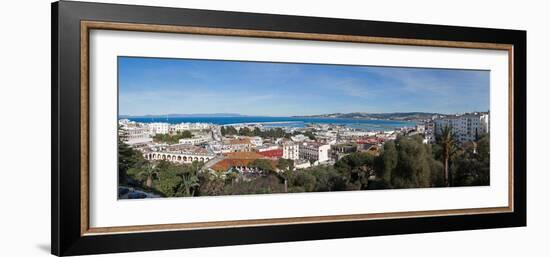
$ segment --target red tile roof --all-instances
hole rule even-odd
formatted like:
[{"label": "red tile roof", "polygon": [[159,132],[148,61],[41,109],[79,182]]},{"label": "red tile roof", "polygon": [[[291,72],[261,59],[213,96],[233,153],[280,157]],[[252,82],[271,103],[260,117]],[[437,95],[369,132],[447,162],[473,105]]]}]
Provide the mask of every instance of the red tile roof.
[{"label": "red tile roof", "polygon": [[259,154],[268,157],[282,157],[283,155],[283,150],[281,149],[272,149],[274,150],[270,150],[259,152],[257,153]]},{"label": "red tile roof", "polygon": [[253,152],[233,152],[231,153],[225,153],[226,158],[221,160],[213,165],[211,168],[218,171],[226,171],[233,167],[246,167],[255,160],[260,159],[265,159],[269,161],[274,169],[278,163],[274,160],[268,159],[264,156],[260,154]]}]

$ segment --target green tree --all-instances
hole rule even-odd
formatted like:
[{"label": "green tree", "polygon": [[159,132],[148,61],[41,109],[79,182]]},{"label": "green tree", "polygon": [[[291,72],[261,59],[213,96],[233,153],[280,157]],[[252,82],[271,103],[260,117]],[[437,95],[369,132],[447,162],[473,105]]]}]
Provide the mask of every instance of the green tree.
[{"label": "green tree", "polygon": [[256,168],[265,172],[273,172],[275,171],[274,168],[269,160],[263,159],[256,159],[248,164],[248,167],[251,168]]},{"label": "green tree", "polygon": [[257,127],[255,127],[252,134],[254,135],[252,136],[263,136],[262,133],[262,131]]},{"label": "green tree", "polygon": [[174,196],[194,196],[198,190],[199,185],[200,187],[199,173],[202,168],[204,164],[203,162],[194,161],[190,164],[176,165],[176,172],[175,172],[177,179],[177,185],[175,188]]},{"label": "green tree", "polygon": [[232,126],[223,126],[225,127],[221,127],[223,128],[222,135],[238,135],[238,131]]},{"label": "green tree", "polygon": [[309,172],[302,170],[297,170],[295,171],[290,171],[286,173],[288,180],[288,192],[313,192],[316,188],[316,177]]},{"label": "green tree", "polygon": [[154,165],[150,163],[146,163],[148,164],[143,165],[141,169],[141,172],[137,174],[141,179],[141,180],[146,182],[147,189],[148,188],[152,188],[153,184],[153,179],[157,179],[159,175],[158,171]]},{"label": "green tree", "polygon": [[392,175],[392,171],[396,168],[397,164],[398,157],[397,150],[395,144],[396,143],[392,140],[393,141],[389,141],[384,144],[383,153],[381,156],[382,161],[381,174],[379,175],[385,183],[390,184],[391,184]]},{"label": "green tree", "polygon": [[303,133],[303,134],[309,138],[311,140],[316,140],[316,138],[312,131],[307,131]]},{"label": "green tree", "polygon": [[159,171],[159,180],[156,186],[156,189],[166,196],[169,197],[175,197],[180,184],[181,184],[181,177],[179,177],[179,173],[181,169],[180,165],[174,164],[164,160],[157,163],[157,168]]},{"label": "green tree", "polygon": [[284,193],[284,185],[277,176],[269,172],[266,176],[259,176],[253,179],[245,180],[237,180],[232,183],[227,185],[224,189],[224,195],[233,195],[256,194]]},{"label": "green tree", "polygon": [[164,143],[173,144],[179,143],[180,138],[181,139],[187,138],[191,138],[194,136],[193,135],[190,131],[186,130],[184,131],[178,131],[175,135],[165,134],[157,134],[153,136],[153,140],[156,142],[160,142]]},{"label": "green tree", "polygon": [[344,157],[335,163],[334,167],[340,172],[342,176],[346,178],[347,182],[347,189],[352,190],[367,189],[369,181],[369,177],[375,173],[375,160],[374,156],[368,153],[359,152],[355,153],[352,153]]},{"label": "green tree", "polygon": [[422,188],[431,186],[431,171],[430,160],[433,158],[427,150],[427,146],[422,143],[422,139],[418,136],[407,137],[401,136],[396,139],[396,147],[398,155],[397,164],[392,172],[392,187],[397,188]]},{"label": "green tree", "polygon": [[277,162],[277,167],[278,169],[283,171],[292,170],[294,169],[294,161],[289,159],[281,158],[279,158]]},{"label": "green tree", "polygon": [[441,148],[442,160],[444,167],[444,182],[446,186],[451,186],[451,180],[449,176],[449,161],[451,157],[457,149],[456,135],[453,132],[452,126],[445,126],[441,128],[440,133],[436,138],[436,142]]},{"label": "green tree", "polygon": [[188,172],[183,172],[178,174],[178,175],[181,179],[180,186],[179,184],[178,190],[176,193],[177,196],[194,196],[196,188],[200,185],[199,183],[199,179],[196,174],[195,174]]},{"label": "green tree", "polygon": [[119,184],[126,184],[128,175],[127,174],[128,170],[132,168],[138,168],[146,162],[142,154],[138,151],[133,149],[125,143],[119,140],[118,145],[118,180]]},{"label": "green tree", "polygon": [[251,130],[247,127],[246,127],[239,129],[238,134],[242,136],[252,136],[253,134]]},{"label": "green tree", "polygon": [[319,192],[330,191],[339,191],[346,190],[346,178],[339,173],[333,166],[315,166],[317,167],[312,167],[308,169],[304,170],[304,172],[308,172],[314,176],[316,182],[315,191]]},{"label": "green tree", "polygon": [[181,132],[177,132],[178,140],[180,139],[187,138],[192,138],[193,136],[193,135],[190,131],[186,130],[185,130]]},{"label": "green tree", "polygon": [[215,173],[206,172],[202,172],[198,174],[199,183],[199,187],[198,192],[201,196],[206,195],[214,196],[223,194],[224,189],[227,179],[227,183],[232,183],[230,180],[234,178],[228,178],[228,175],[224,175]]},{"label": "green tree", "polygon": [[489,162],[490,160],[490,134],[486,134],[477,141],[477,149],[476,149],[480,159],[486,162]]},{"label": "green tree", "polygon": [[490,164],[489,141],[489,135],[485,135],[476,142],[463,150],[458,152],[453,158],[451,169],[453,180],[453,186],[478,186],[489,185],[490,181]]}]

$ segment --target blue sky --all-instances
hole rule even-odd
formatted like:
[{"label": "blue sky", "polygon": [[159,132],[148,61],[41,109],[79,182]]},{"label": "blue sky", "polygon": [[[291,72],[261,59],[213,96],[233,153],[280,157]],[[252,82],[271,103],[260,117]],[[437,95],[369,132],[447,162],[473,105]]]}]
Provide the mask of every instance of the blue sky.
[{"label": "blue sky", "polygon": [[458,113],[489,110],[489,71],[360,66],[225,61],[124,57],[118,57],[119,75],[119,115],[144,115],[216,113],[236,113],[247,115],[280,116],[359,112],[417,112]]}]

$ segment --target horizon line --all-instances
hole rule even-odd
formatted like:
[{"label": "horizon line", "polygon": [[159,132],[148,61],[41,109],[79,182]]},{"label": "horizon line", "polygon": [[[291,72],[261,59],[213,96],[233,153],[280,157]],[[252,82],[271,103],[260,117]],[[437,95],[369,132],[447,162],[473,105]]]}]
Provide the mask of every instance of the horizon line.
[{"label": "horizon line", "polygon": [[[473,113],[483,113],[490,112],[490,109],[485,111],[469,111],[465,112],[445,113],[439,112],[417,111],[406,111],[384,112],[361,112],[357,111],[353,112],[336,112],[332,113],[312,114],[290,115],[270,115],[252,114],[229,113],[180,113],[158,114],[141,114],[137,115],[125,114],[118,114],[118,116],[140,117],[151,116],[167,116],[186,115],[198,117],[205,117],[199,115],[214,115],[219,114],[219,117],[248,116],[246,117],[293,117],[316,116],[322,115],[341,114],[350,114],[354,113],[373,114],[385,114],[408,113],[418,113],[448,115],[462,114]],[[227,116],[223,116],[223,114],[228,114]]]}]

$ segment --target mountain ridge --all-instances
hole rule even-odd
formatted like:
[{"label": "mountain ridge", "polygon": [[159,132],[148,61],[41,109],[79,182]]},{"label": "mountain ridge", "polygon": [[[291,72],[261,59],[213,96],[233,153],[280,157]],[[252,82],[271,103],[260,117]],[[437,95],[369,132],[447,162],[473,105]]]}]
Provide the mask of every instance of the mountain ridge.
[{"label": "mountain ridge", "polygon": [[[399,112],[379,113],[357,112],[351,112],[349,113],[333,113],[313,115],[300,115],[288,116],[294,118],[335,118],[358,119],[375,119],[398,120],[420,120],[429,119],[435,115],[447,115],[445,114],[426,112]],[[244,115],[236,113],[196,113],[194,114],[169,114],[155,115],[151,114],[143,115],[120,115],[119,118],[173,118],[196,117],[250,117],[250,115]]]},{"label": "mountain ridge", "polygon": [[163,114],[159,115],[155,114],[139,115],[119,115],[119,118],[172,118],[191,117],[245,117],[249,115],[243,115],[235,113],[205,113],[203,114],[197,113],[195,114]]},{"label": "mountain ridge", "polygon": [[315,115],[307,115],[293,116],[291,117],[310,118],[336,118],[359,119],[377,119],[400,120],[416,120],[429,119],[435,115],[445,115],[445,114],[426,112],[401,112],[379,113],[357,112],[353,112],[349,113],[335,113]]}]

